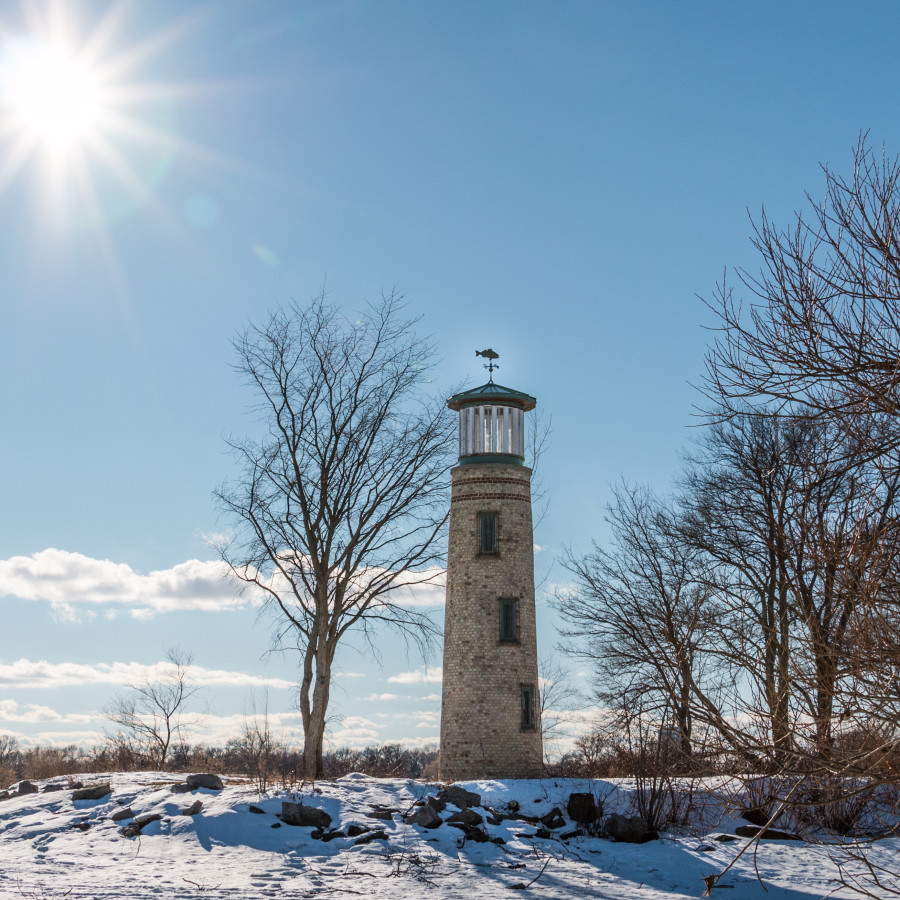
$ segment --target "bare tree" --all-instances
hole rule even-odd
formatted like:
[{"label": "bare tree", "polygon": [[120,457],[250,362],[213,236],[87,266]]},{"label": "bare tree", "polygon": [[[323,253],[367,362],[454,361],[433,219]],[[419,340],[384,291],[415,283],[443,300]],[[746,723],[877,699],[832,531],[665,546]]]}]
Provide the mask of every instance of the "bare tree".
[{"label": "bare tree", "polygon": [[192,655],[177,648],[170,648],[166,653],[166,662],[155,667],[141,681],[130,684],[128,693],[116,697],[103,711],[103,715],[120,730],[107,734],[106,740],[118,754],[136,757],[135,762],[146,762],[160,769],[164,769],[174,744],[185,740],[189,730],[196,722],[196,718],[187,713],[186,705],[201,689],[190,682],[190,670],[193,660]]},{"label": "bare tree", "polygon": [[692,688],[710,675],[703,646],[712,626],[709,593],[696,571],[698,554],[680,538],[674,526],[675,513],[646,489],[622,485],[615,489],[615,499],[606,518],[612,529],[612,548],[607,550],[595,544],[592,552],[581,557],[570,554],[564,564],[575,577],[574,591],[558,595],[556,605],[569,627],[564,633],[570,640],[568,651],[591,662],[598,676],[598,700],[616,708],[635,706],[638,697],[644,714],[655,710],[659,724],[677,730],[683,754],[692,755]]},{"label": "bare tree", "polygon": [[437,630],[429,617],[407,604],[409,587],[431,582],[441,571],[449,469],[456,432],[441,403],[421,393],[433,364],[433,347],[417,338],[398,294],[388,295],[353,320],[344,318],[323,294],[306,307],[294,305],[274,313],[262,326],[252,326],[235,341],[237,369],[256,392],[265,432],[261,439],[228,442],[243,467],[238,479],[215,492],[219,505],[235,531],[235,539],[219,548],[235,577],[260,593],[279,621],[278,640],[294,644],[302,655],[299,701],[305,740],[304,753],[307,778],[322,774],[322,750],[335,656],[340,642],[352,629],[368,633],[374,622],[386,623],[425,648]]},{"label": "bare tree", "polygon": [[720,319],[719,336],[708,352],[704,391],[714,404],[713,416],[746,409],[748,403],[758,412],[833,419],[863,438],[859,446],[873,457],[900,445],[900,160],[873,152],[863,134],[855,150],[851,177],[846,178],[825,165],[825,199],[819,202],[808,195],[809,211],[797,213],[791,226],[782,230],[769,220],[764,210],[754,229],[753,243],[762,258],[759,274],[738,270],[738,281],[749,297],[736,296],[733,287],[723,280],[708,304]]}]

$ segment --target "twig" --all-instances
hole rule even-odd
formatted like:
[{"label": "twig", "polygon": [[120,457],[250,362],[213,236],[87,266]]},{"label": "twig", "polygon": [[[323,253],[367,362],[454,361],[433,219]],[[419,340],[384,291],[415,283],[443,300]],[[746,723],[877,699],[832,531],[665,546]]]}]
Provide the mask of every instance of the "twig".
[{"label": "twig", "polygon": [[548,856],[543,866],[536,876],[532,880],[527,883],[520,882],[509,886],[509,889],[520,890],[525,890],[535,883],[543,874],[553,857]]}]

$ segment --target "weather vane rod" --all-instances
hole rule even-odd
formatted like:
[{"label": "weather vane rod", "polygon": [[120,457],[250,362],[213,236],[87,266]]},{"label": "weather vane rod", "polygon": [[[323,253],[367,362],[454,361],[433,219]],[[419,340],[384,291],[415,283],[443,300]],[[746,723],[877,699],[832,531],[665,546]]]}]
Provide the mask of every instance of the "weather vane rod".
[{"label": "weather vane rod", "polygon": [[489,363],[483,366],[489,371],[489,383],[493,383],[493,371],[500,368],[498,363],[497,365],[494,361],[500,357],[493,349],[489,348],[481,351],[475,351],[475,355],[489,359]]}]

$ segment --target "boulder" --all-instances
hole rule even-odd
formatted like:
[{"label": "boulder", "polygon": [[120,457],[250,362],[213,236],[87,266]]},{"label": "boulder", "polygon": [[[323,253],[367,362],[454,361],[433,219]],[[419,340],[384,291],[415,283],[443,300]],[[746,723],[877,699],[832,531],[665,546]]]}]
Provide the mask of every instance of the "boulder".
[{"label": "boulder", "polygon": [[474,826],[481,825],[484,821],[482,815],[472,809],[466,808],[449,816],[447,820],[450,823],[460,822],[468,826]]},{"label": "boulder", "polygon": [[[758,807],[741,810],[741,817],[746,821],[754,825],[761,827],[768,825],[771,818],[771,811]],[[777,822],[779,817],[777,815],[772,823]]]},{"label": "boulder", "polygon": [[182,815],[187,816],[193,816],[199,814],[203,806],[202,800],[197,799],[188,807],[182,811]]},{"label": "boulder", "polygon": [[42,789],[42,793],[56,792],[65,790],[67,788],[67,784],[59,782],[61,783],[46,783]]},{"label": "boulder", "polygon": [[191,792],[192,788],[189,784],[185,783],[177,783],[170,786],[170,792],[177,794],[181,794]]},{"label": "boulder", "polygon": [[437,812],[440,813],[444,811],[447,805],[446,800],[436,796],[433,796],[426,799],[426,804],[431,807]]},{"label": "boulder", "polygon": [[38,792],[39,790],[38,786],[31,782],[26,780],[18,782],[16,793],[17,796],[21,796]]},{"label": "boulder", "polygon": [[366,817],[384,820],[392,820],[394,814],[399,812],[399,809],[381,806],[375,806],[369,814]]},{"label": "boulder", "polygon": [[356,824],[350,824],[347,829],[347,837],[357,837],[368,832],[369,828],[368,827]]},{"label": "boulder", "polygon": [[747,826],[739,826],[734,830],[738,836],[750,838],[754,838],[758,837],[762,839],[772,840],[795,841],[802,841],[802,838],[795,834],[770,828],[768,829],[749,825]]},{"label": "boulder", "polygon": [[375,840],[387,840],[387,833],[383,830],[378,830],[369,832],[357,838],[354,842],[355,845],[365,845]]},{"label": "boulder", "polygon": [[190,789],[203,788],[214,790],[224,790],[224,784],[219,776],[210,773],[204,774],[192,774],[187,776],[185,780]]},{"label": "boulder", "polygon": [[117,822],[125,820],[125,819],[134,818],[134,813],[130,807],[126,807],[115,812],[110,817],[113,822]]},{"label": "boulder", "polygon": [[717,842],[724,843],[732,842],[737,839],[735,835],[723,833],[715,836],[713,840]]},{"label": "boulder", "polygon": [[550,812],[541,817],[539,821],[548,829],[552,830],[561,828],[565,826],[566,822],[560,810],[554,807]]},{"label": "boulder", "polygon": [[330,825],[332,820],[330,815],[317,807],[306,806],[301,803],[282,801],[281,820],[286,824],[294,826],[327,829]]},{"label": "boulder", "polygon": [[148,814],[138,818],[121,829],[121,833],[124,837],[129,838],[138,836],[147,825],[162,818],[161,814]]},{"label": "boulder", "polygon": [[77,830],[84,832],[90,829],[91,823],[87,821],[79,821],[81,822],[74,823],[70,825],[70,829]]},{"label": "boulder", "polygon": [[0,801],[9,799],[13,796],[10,792],[6,790],[2,790],[0,793]]},{"label": "boulder", "polygon": [[590,824],[597,820],[599,811],[593,794],[589,793],[576,792],[569,795],[567,806],[567,813],[570,819],[580,824]]},{"label": "boulder", "polygon": [[257,806],[252,804],[247,808],[250,813],[259,815],[261,814],[265,814],[265,811]]},{"label": "boulder", "polygon": [[111,793],[111,786],[109,782],[102,782],[74,790],[72,796],[73,801],[84,800],[93,800],[100,799]]},{"label": "boulder", "polygon": [[439,793],[438,798],[448,803],[455,805],[461,809],[481,806],[481,798],[479,794],[467,790],[458,785],[451,785]]},{"label": "boulder", "polygon": [[620,842],[641,843],[645,840],[648,830],[647,822],[638,816],[629,817],[618,814],[612,814],[606,819],[605,826],[606,833],[611,837]]},{"label": "boulder", "polygon": [[421,827],[432,829],[438,827],[442,824],[442,820],[435,809],[429,805],[423,805],[409,815],[405,816],[404,821],[408,824],[417,825]]},{"label": "boulder", "polygon": [[491,839],[484,829],[458,821],[451,821],[448,819],[447,824],[462,831],[467,839],[476,842],[487,842]]}]

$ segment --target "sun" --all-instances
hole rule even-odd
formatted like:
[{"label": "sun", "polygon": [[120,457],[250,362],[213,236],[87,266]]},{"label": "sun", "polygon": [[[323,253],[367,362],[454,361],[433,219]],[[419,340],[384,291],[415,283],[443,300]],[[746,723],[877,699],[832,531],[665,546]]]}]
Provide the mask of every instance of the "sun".
[{"label": "sun", "polygon": [[98,139],[111,116],[110,92],[97,65],[62,42],[36,38],[8,42],[0,59],[0,103],[2,107],[5,133],[16,136],[36,148],[56,155],[82,149]]}]

